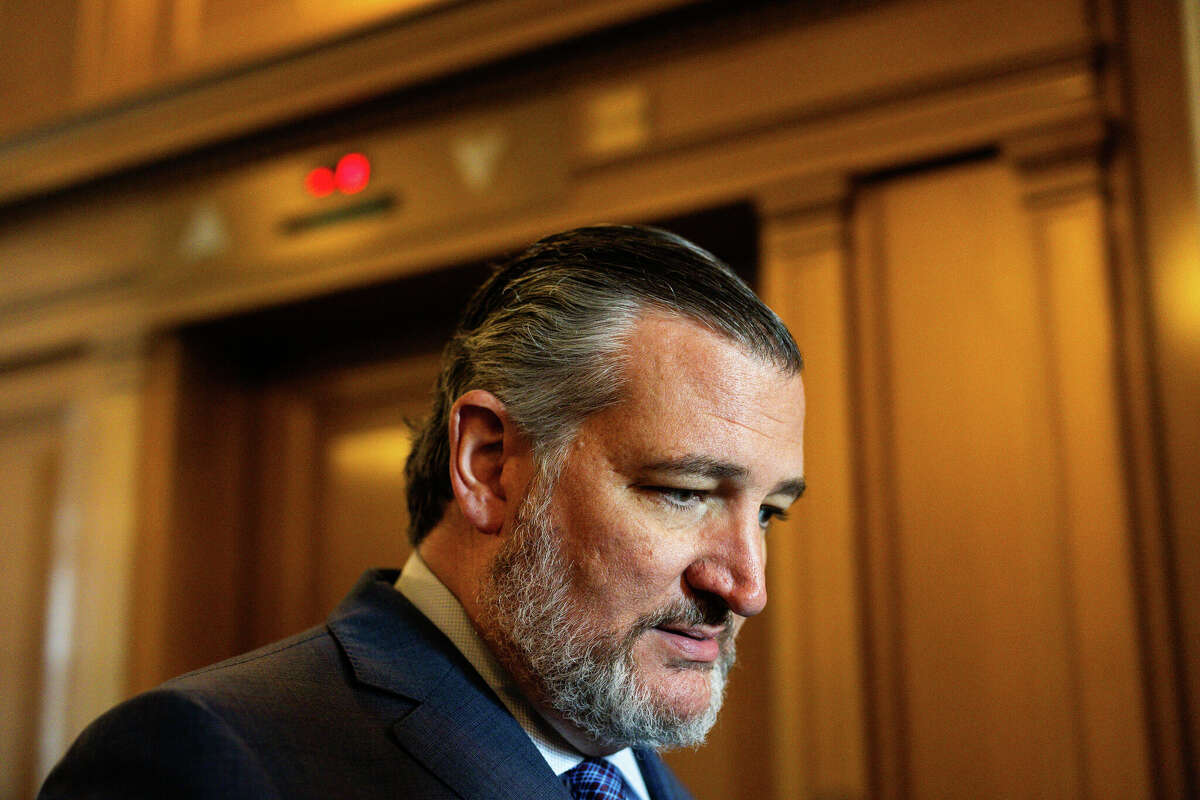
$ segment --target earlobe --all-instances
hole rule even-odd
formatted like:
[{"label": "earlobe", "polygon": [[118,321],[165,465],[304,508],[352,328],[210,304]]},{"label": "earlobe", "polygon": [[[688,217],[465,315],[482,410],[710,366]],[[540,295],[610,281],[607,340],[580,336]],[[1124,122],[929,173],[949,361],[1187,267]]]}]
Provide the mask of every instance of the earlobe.
[{"label": "earlobe", "polygon": [[456,401],[449,416],[450,470],[451,486],[464,517],[479,531],[486,534],[500,533],[507,512],[508,494],[503,482],[505,460],[511,453],[515,431],[503,403],[491,393],[480,390],[471,390]]}]

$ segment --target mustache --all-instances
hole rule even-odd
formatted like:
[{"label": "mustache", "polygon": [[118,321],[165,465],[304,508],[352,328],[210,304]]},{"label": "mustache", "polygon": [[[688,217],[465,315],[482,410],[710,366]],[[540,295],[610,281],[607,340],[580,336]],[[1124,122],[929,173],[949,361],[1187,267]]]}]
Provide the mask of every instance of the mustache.
[{"label": "mustache", "polygon": [[733,613],[726,602],[716,595],[702,593],[689,597],[681,598],[657,610],[640,617],[635,624],[631,636],[635,637],[649,630],[664,625],[677,625],[687,627],[704,625],[724,628],[719,638],[724,639],[729,638],[733,625]]}]

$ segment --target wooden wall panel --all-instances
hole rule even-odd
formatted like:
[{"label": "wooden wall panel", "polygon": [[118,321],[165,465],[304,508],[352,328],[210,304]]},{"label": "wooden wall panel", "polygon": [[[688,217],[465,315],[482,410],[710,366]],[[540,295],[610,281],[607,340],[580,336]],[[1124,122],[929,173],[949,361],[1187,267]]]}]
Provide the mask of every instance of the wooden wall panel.
[{"label": "wooden wall panel", "polygon": [[46,589],[50,562],[54,510],[58,506],[62,439],[61,420],[43,414],[16,424],[10,419],[0,419],[0,542],[0,558],[7,578],[0,582],[0,641],[5,642],[0,654],[0,797],[14,799],[32,796],[36,769],[42,675]]},{"label": "wooden wall panel", "polygon": [[[611,26],[620,25],[681,4],[686,0],[477,0],[448,4],[445,8],[356,36],[337,36],[346,29],[325,12],[329,5],[351,20],[377,17],[377,3],[275,2],[244,4],[262,43],[281,28],[288,45],[309,44],[272,59],[262,58],[251,68],[233,61],[246,53],[238,23],[205,25],[203,0],[98,0],[77,4],[83,9],[79,49],[81,110],[92,111],[59,126],[41,125],[37,136],[0,136],[0,201],[9,202],[68,186],[320,113],[390,91],[411,87]],[[286,17],[289,5],[305,11],[298,40]],[[172,51],[182,53],[184,64],[172,70],[163,66]],[[199,46],[217,46],[218,58],[207,61]],[[21,93],[30,108],[38,111],[37,94]],[[20,13],[40,4],[23,2],[14,6]],[[134,72],[112,72],[120,65],[137,65]],[[142,90],[133,97],[119,95],[134,87]],[[330,35],[319,42],[311,40],[322,32]],[[165,30],[172,43],[161,44]],[[402,0],[387,3],[394,11]],[[51,119],[63,121],[58,109]],[[267,10],[255,15],[256,4]]]},{"label": "wooden wall panel", "polygon": [[771,532],[769,568],[771,655],[769,674],[772,690],[770,738],[776,798],[862,798],[867,792],[860,611],[860,565],[854,494],[850,334],[846,280],[849,258],[844,216],[845,182],[835,179],[809,181],[773,188],[760,195],[763,212],[761,283],[763,296],[788,324],[804,353],[806,394],[805,467],[809,488],[788,522],[777,525]]},{"label": "wooden wall panel", "polygon": [[248,621],[240,617],[254,582],[247,555],[250,549],[247,441],[250,406],[230,370],[228,359],[201,359],[171,340],[153,342],[148,359],[153,380],[147,383],[144,396],[148,410],[142,459],[142,489],[146,504],[142,516],[135,591],[137,599],[132,625],[127,690],[144,691],[168,678],[243,651]]},{"label": "wooden wall panel", "polygon": [[1056,509],[1064,536],[1063,551],[1072,628],[1076,643],[1073,661],[1082,729],[1081,759],[1085,798],[1147,797],[1150,791],[1146,720],[1141,689],[1143,679],[1138,649],[1130,515],[1127,498],[1118,396],[1115,316],[1107,253],[1102,174],[1090,154],[1040,163],[1027,152],[1020,173],[1045,309],[1045,328],[1050,356],[1050,388],[1062,489]]},{"label": "wooden wall panel", "polygon": [[[672,148],[776,122],[789,114],[820,117],[832,109],[871,111],[914,89],[953,85],[964,75],[994,70],[1001,74],[1017,65],[1039,61],[1035,53],[1081,54],[1088,49],[1087,11],[1079,0],[1012,0],[1003,4],[983,0],[934,0],[930,2],[870,3],[868,8],[841,14],[820,14],[820,3],[809,3],[811,18],[799,5],[773,25],[764,25],[757,36],[741,39],[731,36],[719,58],[707,56],[654,61],[624,71],[619,83],[609,74],[600,88],[627,87],[646,92],[653,125],[650,147]],[[611,160],[615,154],[599,151],[596,160]],[[580,94],[591,94],[597,88],[589,84]]]},{"label": "wooden wall panel", "polygon": [[311,399],[292,391],[277,388],[264,392],[257,405],[257,434],[254,446],[257,492],[255,516],[254,581],[249,588],[253,613],[247,620],[248,647],[276,640],[303,629],[321,617],[312,588],[315,571],[316,544],[313,536],[319,493],[318,419]]},{"label": "wooden wall panel", "polygon": [[413,393],[420,398],[408,405],[386,398],[356,407],[332,409],[326,414],[320,471],[323,480],[315,562],[318,610],[324,616],[335,607],[368,567],[402,567],[411,549],[407,539],[408,520],[404,466],[410,449],[411,435],[403,419],[425,411],[421,390]]},{"label": "wooden wall panel", "polygon": [[61,391],[65,425],[62,496],[54,542],[47,609],[46,635],[51,644],[46,652],[39,773],[45,774],[87,724],[124,697],[130,624],[134,554],[136,549],[137,471],[140,444],[142,359],[138,340],[98,341],[81,361],[78,385]]},{"label": "wooden wall panel", "polygon": [[38,124],[44,124],[65,116],[71,108],[74,97],[76,33],[81,3],[71,0],[8,0],[0,5],[0,97],[4,102],[4,113],[0,118],[0,141]]},{"label": "wooden wall panel", "polygon": [[[1045,217],[1037,239],[1021,204],[1021,189],[1005,165],[989,162],[892,179],[864,188],[855,209],[862,333],[864,413],[877,419],[863,429],[879,436],[867,494],[881,506],[868,530],[874,721],[882,796],[953,797],[1145,796],[1145,779],[1130,596],[1131,570],[1123,549],[1129,528],[1111,489],[1120,468],[1111,367],[1111,313],[1101,301],[1106,286],[1095,198],[1067,219]],[[1100,753],[1128,766],[1117,787],[1090,773]],[[1118,696],[1130,728],[1108,717]],[[1097,677],[1115,657],[1121,668]],[[1131,730],[1132,744],[1122,745],[1119,736]]]},{"label": "wooden wall panel", "polygon": [[432,356],[417,356],[372,366],[331,369],[275,382],[259,391],[256,412],[252,485],[256,487],[252,573],[263,578],[252,586],[252,600],[243,613],[250,635],[247,648],[272,641],[324,620],[367,567],[401,567],[409,552],[403,469],[409,439],[405,419],[419,419],[424,413],[440,361]]},{"label": "wooden wall panel", "polygon": [[79,30],[76,60],[78,64],[73,87],[77,106],[82,110],[95,110],[130,98],[148,90],[165,88],[167,82],[168,24],[173,6],[172,0],[93,0],[79,4]]},{"label": "wooden wall panel", "polygon": [[1200,91],[1200,20],[1192,1],[1160,2],[1129,0],[1117,3],[1122,50],[1123,114],[1128,120],[1130,171],[1127,180],[1135,251],[1129,262],[1130,294],[1144,300],[1148,318],[1135,320],[1145,326],[1130,336],[1130,343],[1147,348],[1151,370],[1151,414],[1134,422],[1155,437],[1161,526],[1146,526],[1141,544],[1153,680],[1162,797],[1200,794],[1200,494],[1195,487],[1200,481],[1200,160],[1195,112]]},{"label": "wooden wall panel", "polygon": [[5,799],[32,796],[33,788],[83,726],[123,697],[136,503],[133,497],[138,420],[140,359],[135,348],[112,343],[77,358],[64,359],[0,374],[0,540],[4,565],[5,655],[0,671],[4,754],[0,767]]},{"label": "wooden wall panel", "polygon": [[338,37],[392,17],[399,17],[433,10],[448,0],[388,0],[365,3],[348,0],[263,0],[249,4],[235,0],[172,0],[171,7],[172,30],[171,65],[174,71],[192,71],[234,68],[250,60],[277,57],[288,51]]}]

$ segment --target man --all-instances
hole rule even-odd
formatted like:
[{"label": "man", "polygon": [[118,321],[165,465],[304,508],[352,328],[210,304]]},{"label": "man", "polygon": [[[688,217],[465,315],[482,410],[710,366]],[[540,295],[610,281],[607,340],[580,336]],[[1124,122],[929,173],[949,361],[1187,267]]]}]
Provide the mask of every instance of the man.
[{"label": "man", "polygon": [[431,416],[416,436],[407,469],[413,555],[402,572],[369,572],[324,627],[179,679],[116,708],[87,730],[43,787],[43,797],[227,797],[612,798],[670,800],[689,796],[654,753],[659,748],[699,744],[715,720],[741,623],[764,608],[765,531],[803,491],[802,433],[804,405],[799,352],[783,325],[726,266],[681,238],[651,228],[607,226],[575,230],[542,240],[499,269],[475,294],[445,354]]}]

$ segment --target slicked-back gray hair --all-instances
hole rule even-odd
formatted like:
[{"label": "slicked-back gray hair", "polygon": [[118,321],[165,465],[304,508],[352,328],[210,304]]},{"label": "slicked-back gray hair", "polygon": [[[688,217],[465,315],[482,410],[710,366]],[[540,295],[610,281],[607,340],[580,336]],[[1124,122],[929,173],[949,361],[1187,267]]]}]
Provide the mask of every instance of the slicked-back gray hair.
[{"label": "slicked-back gray hair", "polygon": [[406,467],[410,521],[409,538],[415,546],[439,521],[453,496],[449,478],[449,413],[456,399],[471,389],[487,390],[503,402],[516,425],[530,438],[536,460],[544,467],[556,460],[584,419],[620,401],[624,393],[624,348],[631,329],[640,315],[654,310],[695,320],[793,375],[801,369],[801,356],[787,328],[727,266],[703,249],[669,232],[641,226],[597,226],[573,230],[542,239],[503,265],[476,291],[445,350],[431,414],[416,433]]}]

